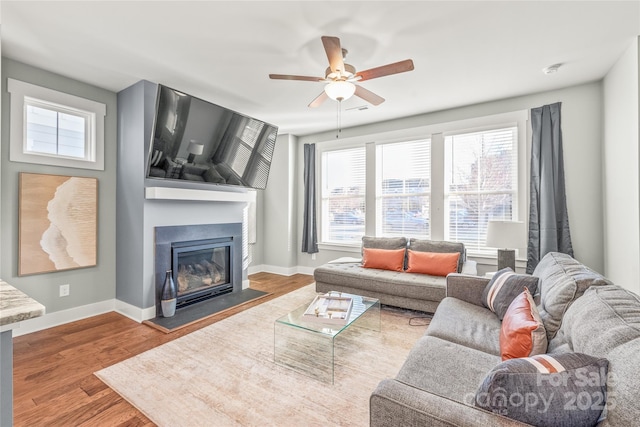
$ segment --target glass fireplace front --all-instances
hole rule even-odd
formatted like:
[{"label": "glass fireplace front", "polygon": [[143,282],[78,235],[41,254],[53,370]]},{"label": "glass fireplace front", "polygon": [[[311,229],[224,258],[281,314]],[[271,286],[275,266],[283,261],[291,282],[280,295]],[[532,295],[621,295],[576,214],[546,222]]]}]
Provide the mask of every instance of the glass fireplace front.
[{"label": "glass fireplace front", "polygon": [[231,258],[233,239],[211,239],[205,240],[182,242],[175,242],[171,244],[173,278],[178,290],[177,303],[177,309],[224,293],[232,292],[233,286],[231,280],[232,262]]}]

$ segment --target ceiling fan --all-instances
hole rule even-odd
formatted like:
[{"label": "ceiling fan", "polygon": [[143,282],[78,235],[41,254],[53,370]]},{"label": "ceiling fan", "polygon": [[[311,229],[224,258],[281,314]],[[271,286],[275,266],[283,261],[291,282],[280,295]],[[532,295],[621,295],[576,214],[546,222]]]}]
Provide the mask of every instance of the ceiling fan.
[{"label": "ceiling fan", "polygon": [[357,72],[355,67],[343,61],[348,51],[342,48],[338,37],[322,36],[322,41],[330,65],[325,72],[325,77],[319,77],[273,74],[268,75],[272,79],[323,82],[327,83],[323,92],[310,103],[308,107],[319,107],[328,97],[341,102],[355,95],[376,106],[382,103],[385,99],[361,86],[354,84],[354,82],[360,82],[389,75],[410,71],[414,69],[413,61],[410,59]]}]

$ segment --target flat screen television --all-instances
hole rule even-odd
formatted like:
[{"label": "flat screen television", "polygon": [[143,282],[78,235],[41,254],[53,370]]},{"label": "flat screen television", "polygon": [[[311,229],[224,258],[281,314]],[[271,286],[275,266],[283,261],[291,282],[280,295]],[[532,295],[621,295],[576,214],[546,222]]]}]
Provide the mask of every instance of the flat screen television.
[{"label": "flat screen television", "polygon": [[272,125],[162,85],[158,85],[155,118],[150,146],[146,176],[151,179],[170,180],[176,182],[194,182],[215,185],[231,185],[262,189],[266,188],[278,128]]}]

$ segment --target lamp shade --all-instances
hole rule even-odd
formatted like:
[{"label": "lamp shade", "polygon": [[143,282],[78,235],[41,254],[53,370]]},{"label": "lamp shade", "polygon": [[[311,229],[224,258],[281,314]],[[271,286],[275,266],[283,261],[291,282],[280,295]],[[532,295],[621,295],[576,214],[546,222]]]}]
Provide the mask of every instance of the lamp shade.
[{"label": "lamp shade", "polygon": [[204,144],[199,143],[194,140],[191,140],[187,149],[190,154],[199,155],[203,153]]},{"label": "lamp shade", "polygon": [[327,84],[324,89],[326,94],[332,99],[341,101],[349,99],[355,92],[356,88],[354,84],[350,82],[344,81],[335,81]]},{"label": "lamp shade", "polygon": [[523,222],[507,221],[488,221],[486,245],[495,248],[521,248],[525,246],[525,225]]}]

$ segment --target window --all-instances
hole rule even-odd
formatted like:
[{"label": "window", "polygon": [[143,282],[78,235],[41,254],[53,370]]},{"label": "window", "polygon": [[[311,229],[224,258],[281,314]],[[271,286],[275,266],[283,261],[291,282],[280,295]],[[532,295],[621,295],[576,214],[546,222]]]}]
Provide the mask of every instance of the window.
[{"label": "window", "polygon": [[322,211],[321,222],[321,230],[322,242],[342,244],[360,244],[362,237],[365,233],[365,147],[321,152],[321,207]]},{"label": "window", "polygon": [[95,121],[93,114],[67,108],[31,98],[25,98],[26,115],[25,134],[26,143],[23,149],[25,153],[69,157],[84,160],[90,160],[93,156],[91,151],[92,143],[86,136],[91,134],[91,127]]},{"label": "window", "polygon": [[104,170],[104,117],[106,113],[106,106],[100,103],[16,80],[8,79],[8,90],[11,94],[10,161],[14,161],[101,170]]},{"label": "window", "polygon": [[[463,242],[469,255],[477,257],[495,257],[495,248],[485,248],[486,231],[489,220],[526,221],[526,202],[527,172],[527,147],[526,134],[528,111],[519,111],[407,129],[326,142],[319,145],[318,168],[322,201],[319,221],[321,229],[319,244],[351,246],[350,251],[359,248],[362,234],[385,237],[399,236]],[[376,137],[386,138],[376,142]]]},{"label": "window", "polygon": [[517,182],[517,127],[508,127],[488,131],[450,135],[445,137],[445,239],[463,242],[466,248],[477,253],[484,252],[488,220],[513,220],[518,203]]},{"label": "window", "polygon": [[430,158],[430,139],[424,140],[377,145],[376,164],[376,236],[395,237],[409,236],[419,238],[429,238],[430,198],[431,163]]}]

